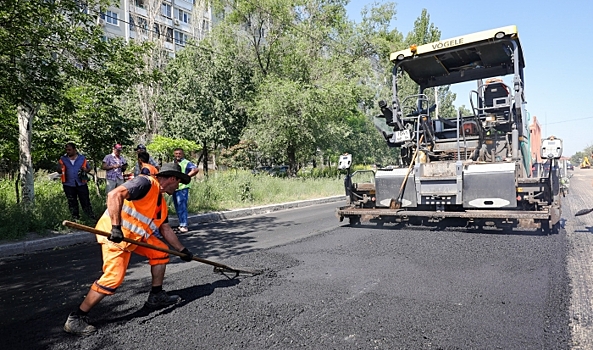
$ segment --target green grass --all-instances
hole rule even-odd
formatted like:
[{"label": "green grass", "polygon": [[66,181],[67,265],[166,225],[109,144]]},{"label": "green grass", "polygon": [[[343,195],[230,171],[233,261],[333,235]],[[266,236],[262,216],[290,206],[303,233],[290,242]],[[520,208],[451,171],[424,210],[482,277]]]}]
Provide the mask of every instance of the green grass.
[{"label": "green grass", "polygon": [[[225,172],[212,172],[208,178],[193,179],[188,204],[189,213],[200,213],[249,207],[307,199],[311,199],[344,194],[343,183],[343,176],[333,176],[329,178],[282,178],[259,175],[255,176],[248,171],[229,171]],[[33,232],[43,236],[51,231],[64,231],[68,229],[61,225],[63,220],[71,220],[66,199],[60,181],[49,181],[46,172],[36,173],[35,187],[35,205],[28,210],[17,204],[14,180],[0,179],[0,241],[20,239]],[[103,184],[99,189],[100,196],[96,192],[94,182],[90,181],[89,186],[91,200],[94,212],[98,216],[102,214],[106,208]],[[85,217],[81,208],[82,223],[93,226],[94,222]],[[168,198],[170,212],[175,213],[171,200]]]},{"label": "green grass", "polygon": [[[20,239],[29,233],[46,234],[50,231],[62,231],[66,229],[61,225],[62,221],[71,219],[65,195],[60,181],[50,181],[45,172],[40,172],[36,174],[35,185],[35,205],[28,209],[17,203],[15,185],[14,180],[4,179],[0,180],[0,231],[0,240]],[[89,182],[90,198],[96,216],[102,213],[106,208],[104,199],[96,194],[94,183]],[[93,225],[93,221],[86,217],[81,209],[82,219],[81,223]],[[103,193],[105,188],[100,188]]]},{"label": "green grass", "polygon": [[332,196],[344,194],[343,180],[338,177],[326,178],[291,178],[273,177],[265,175],[254,175],[247,171],[229,171],[212,173],[207,179],[193,180],[188,203],[189,212],[196,213],[242,208],[270,204]]}]

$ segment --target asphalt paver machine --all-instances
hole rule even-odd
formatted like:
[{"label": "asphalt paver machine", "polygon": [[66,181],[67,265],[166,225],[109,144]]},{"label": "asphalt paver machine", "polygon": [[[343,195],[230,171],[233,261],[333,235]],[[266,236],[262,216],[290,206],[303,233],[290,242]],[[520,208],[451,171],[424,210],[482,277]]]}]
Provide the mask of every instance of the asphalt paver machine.
[{"label": "asphalt paver machine", "polygon": [[[550,163],[550,170],[546,176],[532,174],[532,166],[524,87],[524,59],[516,26],[508,26],[408,48],[391,54],[390,59],[394,65],[392,75],[393,94],[391,104],[379,100],[379,106],[388,129],[382,132],[388,146],[399,148],[402,164],[377,169],[371,182],[357,182],[357,172],[350,173],[351,155],[342,155],[338,168],[348,171],[345,181],[348,204],[336,210],[339,220],[348,219],[352,226],[364,221],[450,225],[448,221],[455,220],[466,226],[502,228],[540,229],[544,232],[558,231],[561,214],[559,178],[556,163],[562,153],[562,139],[552,137],[542,140],[541,157]],[[458,112],[456,116],[447,118],[438,115],[433,95],[431,102],[426,89],[475,81],[475,89],[469,89],[469,113]],[[417,94],[403,97],[397,86],[406,75],[420,87]],[[511,83],[505,83],[503,79],[512,79]]]}]

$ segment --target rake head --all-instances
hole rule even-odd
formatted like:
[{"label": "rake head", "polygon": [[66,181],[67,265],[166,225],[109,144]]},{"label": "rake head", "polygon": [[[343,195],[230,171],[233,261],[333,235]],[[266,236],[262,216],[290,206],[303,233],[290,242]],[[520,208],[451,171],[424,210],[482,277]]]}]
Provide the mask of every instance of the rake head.
[{"label": "rake head", "polygon": [[578,216],[584,215],[593,212],[593,208],[589,209],[583,209],[579,210],[576,214],[575,212],[575,217]]}]

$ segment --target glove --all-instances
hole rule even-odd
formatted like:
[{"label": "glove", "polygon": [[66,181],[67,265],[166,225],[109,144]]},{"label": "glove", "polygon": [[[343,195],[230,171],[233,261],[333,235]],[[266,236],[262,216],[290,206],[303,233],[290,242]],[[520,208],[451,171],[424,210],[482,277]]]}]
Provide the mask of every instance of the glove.
[{"label": "glove", "polygon": [[193,255],[187,248],[185,248],[179,252],[186,255],[179,257],[184,261],[188,262],[192,261]]},{"label": "glove", "polygon": [[119,243],[123,241],[124,236],[122,231],[121,229],[121,225],[112,225],[111,233],[107,240],[109,240],[115,243]]}]

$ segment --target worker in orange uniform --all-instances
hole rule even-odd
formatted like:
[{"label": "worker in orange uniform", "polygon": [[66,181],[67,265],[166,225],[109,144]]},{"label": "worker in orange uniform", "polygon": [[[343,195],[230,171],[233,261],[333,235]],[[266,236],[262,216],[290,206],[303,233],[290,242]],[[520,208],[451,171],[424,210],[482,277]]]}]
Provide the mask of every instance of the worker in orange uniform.
[{"label": "worker in orange uniform", "polygon": [[64,326],[66,332],[78,335],[88,335],[95,332],[96,328],[88,322],[88,312],[106,296],[114,294],[123,281],[132,252],[147,257],[151,266],[152,288],[145,304],[148,308],[156,309],[175,304],[180,298],[176,295],[168,295],[162,288],[166,265],[169,261],[169,254],[124,242],[123,237],[168,249],[167,245],[156,236],[160,233],[166,242],[185,255],[181,258],[185,261],[191,261],[194,255],[181,243],[168,223],[168,208],[162,193],[174,194],[180,183],[186,184],[190,182],[190,177],[182,172],[180,166],[175,163],[166,163],[154,177],[141,175],[109,192],[107,200],[107,209],[96,225],[96,229],[112,232],[108,238],[97,234],[97,238],[102,247],[103,263],[103,274],[91,287],[89,292],[77,310],[70,314]]},{"label": "worker in orange uniform", "polygon": [[145,175],[149,175],[154,176],[158,173],[158,169],[149,162],[150,158],[150,157],[149,153],[145,152],[141,152],[139,153],[138,154],[138,165],[140,169],[139,173]]}]

